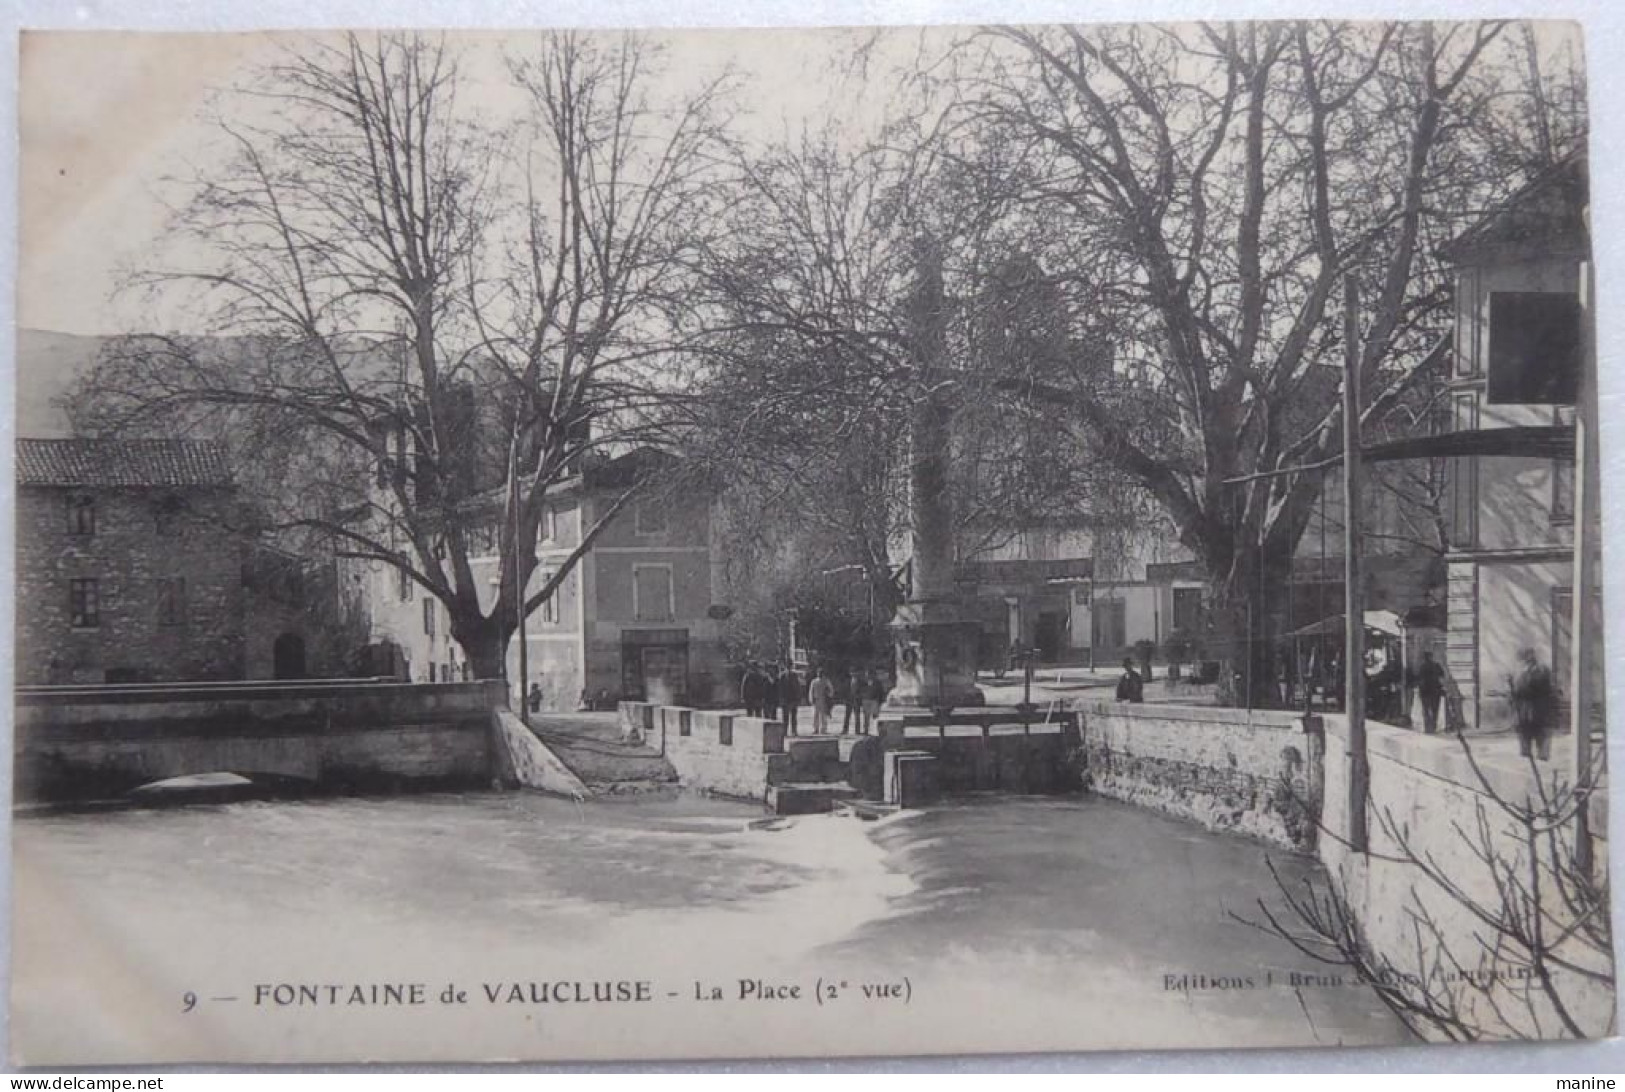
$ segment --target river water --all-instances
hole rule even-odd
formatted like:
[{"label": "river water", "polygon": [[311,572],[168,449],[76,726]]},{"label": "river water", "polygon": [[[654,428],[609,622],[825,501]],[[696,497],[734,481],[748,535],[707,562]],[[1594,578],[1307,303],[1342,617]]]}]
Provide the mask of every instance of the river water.
[{"label": "river water", "polygon": [[540,1059],[915,1053],[1162,1047],[1346,1045],[1402,1041],[1403,1031],[1363,986],[1291,978],[1329,972],[1235,915],[1257,919],[1256,899],[1280,902],[1266,858],[1293,884],[1313,875],[1310,862],[1101,798],[993,798],[872,822],[834,815],[765,820],[758,808],[680,794],[576,803],[520,792],[287,802],[18,817],[15,827],[14,1050],[28,1063],[194,1059],[260,1061]]}]

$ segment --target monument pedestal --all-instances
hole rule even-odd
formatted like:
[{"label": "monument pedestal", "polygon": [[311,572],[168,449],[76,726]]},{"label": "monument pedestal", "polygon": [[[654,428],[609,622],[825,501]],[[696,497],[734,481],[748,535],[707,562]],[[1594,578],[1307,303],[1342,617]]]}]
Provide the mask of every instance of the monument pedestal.
[{"label": "monument pedestal", "polygon": [[897,685],[886,698],[887,708],[943,710],[982,706],[986,701],[974,682],[980,634],[980,622],[965,617],[958,602],[952,599],[911,600],[900,607],[891,625],[895,637]]}]

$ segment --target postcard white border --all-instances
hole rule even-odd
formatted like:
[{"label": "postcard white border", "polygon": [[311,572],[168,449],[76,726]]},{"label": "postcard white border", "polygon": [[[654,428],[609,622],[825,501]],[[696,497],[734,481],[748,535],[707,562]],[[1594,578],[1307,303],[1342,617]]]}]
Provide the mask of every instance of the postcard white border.
[{"label": "postcard white border", "polygon": [[[1625,27],[1625,5],[1602,1],[1496,3],[1479,0],[1229,0],[852,0],[303,0],[155,0],[66,3],[55,0],[14,0],[0,16],[9,44],[0,57],[0,126],[7,135],[0,154],[0,319],[6,332],[0,370],[0,477],[6,491],[0,510],[0,617],[13,618],[15,317],[18,225],[17,37],[22,28],[197,31],[350,27],[376,25],[466,28],[577,26],[725,27],[1222,20],[1334,17],[1341,19],[1473,19],[1491,17],[1574,19],[1585,27],[1590,97],[1593,240],[1598,273],[1599,353],[1606,627],[1616,638],[1606,655],[1607,700],[1616,721],[1625,717],[1625,471],[1625,218],[1625,144]],[[1607,1073],[1625,1071],[1625,1040],[1574,1044],[1512,1044],[1344,1049],[1116,1052],[998,1056],[628,1064],[612,1066],[537,1065],[518,1068],[541,1073],[592,1070],[783,1073],[1064,1072],[1452,1072],[1457,1071]],[[0,934],[0,973],[10,982],[11,811],[0,808],[0,896],[7,926]],[[0,692],[13,688],[12,628],[0,626]],[[10,785],[12,724],[6,702],[0,777]],[[1610,766],[1625,771],[1625,732],[1609,734]],[[1610,839],[1611,874],[1625,877],[1625,838]],[[0,1011],[0,1057],[6,1057],[10,1032]],[[1615,937],[1625,935],[1621,899],[1615,897]],[[1614,778],[1611,804],[1625,800],[1625,779]],[[378,1066],[370,1071],[421,1071],[421,1066]]]}]

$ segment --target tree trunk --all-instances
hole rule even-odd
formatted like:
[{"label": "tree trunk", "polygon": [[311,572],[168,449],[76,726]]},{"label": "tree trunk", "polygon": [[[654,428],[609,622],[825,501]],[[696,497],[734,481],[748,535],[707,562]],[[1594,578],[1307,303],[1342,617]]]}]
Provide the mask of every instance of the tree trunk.
[{"label": "tree trunk", "polygon": [[1288,631],[1288,589],[1292,572],[1292,552],[1278,547],[1253,548],[1225,573],[1210,576],[1214,590],[1212,607],[1213,629],[1211,654],[1216,651],[1225,669],[1221,676],[1220,703],[1245,708],[1263,709],[1284,707],[1284,697],[1279,690],[1279,641]]},{"label": "tree trunk", "polygon": [[506,656],[512,630],[489,618],[479,617],[471,619],[453,619],[452,634],[461,646],[475,679],[506,679]]}]

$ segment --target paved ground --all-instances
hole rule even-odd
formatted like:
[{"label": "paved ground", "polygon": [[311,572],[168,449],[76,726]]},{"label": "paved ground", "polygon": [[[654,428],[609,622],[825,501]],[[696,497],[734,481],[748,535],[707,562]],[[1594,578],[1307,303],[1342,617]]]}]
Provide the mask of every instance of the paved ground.
[{"label": "paved ground", "polygon": [[533,731],[588,785],[597,788],[623,791],[675,782],[675,771],[657,751],[645,746],[623,744],[617,713],[611,712],[579,712],[575,713],[543,713],[532,716]]}]

